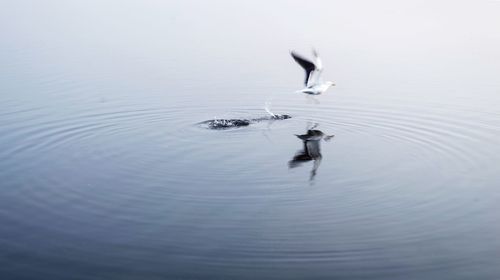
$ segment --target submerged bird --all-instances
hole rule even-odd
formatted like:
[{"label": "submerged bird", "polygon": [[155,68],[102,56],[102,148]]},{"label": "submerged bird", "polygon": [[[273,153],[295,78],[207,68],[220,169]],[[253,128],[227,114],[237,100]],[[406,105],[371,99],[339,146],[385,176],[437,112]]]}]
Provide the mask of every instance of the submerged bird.
[{"label": "submerged bird", "polygon": [[263,117],[248,119],[220,119],[218,118],[198,123],[203,125],[210,129],[221,129],[236,128],[241,127],[248,126],[253,123],[264,121],[268,121],[283,120],[288,119],[293,117],[286,114],[272,114],[271,116],[267,116]]},{"label": "submerged bird", "polygon": [[299,91],[300,92],[313,95],[318,95],[326,91],[330,87],[336,85],[330,81],[323,82],[321,78],[321,74],[323,69],[321,61],[317,52],[313,48],[313,54],[316,60],[313,62],[299,55],[293,51],[290,52],[295,61],[304,69],[306,73],[305,82],[305,88]]}]

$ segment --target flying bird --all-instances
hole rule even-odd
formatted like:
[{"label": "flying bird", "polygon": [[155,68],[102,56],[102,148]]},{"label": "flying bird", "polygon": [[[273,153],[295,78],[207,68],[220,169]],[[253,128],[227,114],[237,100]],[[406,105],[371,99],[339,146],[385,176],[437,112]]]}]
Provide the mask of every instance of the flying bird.
[{"label": "flying bird", "polygon": [[305,79],[305,88],[304,88],[298,92],[314,95],[318,95],[326,91],[330,87],[335,85],[332,81],[322,82],[321,75],[323,68],[322,63],[316,50],[313,49],[313,54],[316,60],[313,62],[305,58],[293,51],[290,52],[294,60],[304,69],[306,74]]}]

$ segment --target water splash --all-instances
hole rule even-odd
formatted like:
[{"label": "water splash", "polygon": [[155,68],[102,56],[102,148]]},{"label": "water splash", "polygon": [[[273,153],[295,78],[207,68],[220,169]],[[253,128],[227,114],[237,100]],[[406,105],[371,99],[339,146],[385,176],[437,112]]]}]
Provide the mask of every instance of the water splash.
[{"label": "water splash", "polygon": [[210,129],[221,129],[236,128],[241,127],[248,126],[253,123],[257,123],[259,122],[266,121],[283,120],[291,118],[291,116],[287,114],[271,114],[271,116],[265,116],[256,118],[246,119],[224,119],[216,118],[212,120],[208,120],[200,123],[199,124],[203,125]]},{"label": "water splash", "polygon": [[247,126],[250,124],[250,120],[246,119],[213,119],[215,120],[210,120],[203,123],[207,124],[208,128],[213,129],[218,129],[231,128],[238,127]]},{"label": "water splash", "polygon": [[268,113],[273,117],[277,116],[271,111],[269,107],[270,107],[270,101],[266,101],[264,107],[265,111]]}]

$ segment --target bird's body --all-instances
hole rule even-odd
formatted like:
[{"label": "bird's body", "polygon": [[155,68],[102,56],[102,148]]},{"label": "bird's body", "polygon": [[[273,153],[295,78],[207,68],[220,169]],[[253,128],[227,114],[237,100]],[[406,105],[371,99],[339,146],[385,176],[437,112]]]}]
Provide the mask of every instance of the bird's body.
[{"label": "bird's body", "polygon": [[293,51],[290,52],[295,61],[304,69],[306,73],[305,82],[304,81],[305,87],[298,92],[313,95],[318,95],[324,92],[329,88],[335,84],[331,81],[323,82],[321,78],[321,74],[323,69],[321,61],[317,52],[313,50],[313,53],[315,57],[315,61],[313,62],[299,55]]},{"label": "bird's body", "polygon": [[332,86],[332,84],[328,84],[330,83],[328,81],[327,83],[317,84],[310,86],[306,87],[303,89],[299,90],[299,92],[312,95],[318,95],[324,92]]}]

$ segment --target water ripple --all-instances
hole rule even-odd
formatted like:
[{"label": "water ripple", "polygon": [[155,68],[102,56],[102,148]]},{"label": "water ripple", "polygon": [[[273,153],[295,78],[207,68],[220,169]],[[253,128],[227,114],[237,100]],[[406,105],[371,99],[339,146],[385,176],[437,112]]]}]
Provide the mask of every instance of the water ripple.
[{"label": "water ripple", "polygon": [[[14,232],[18,228],[34,228],[72,240],[83,238],[100,245],[113,228],[121,230],[107,246],[122,246],[129,243],[135,244],[134,250],[162,255],[154,246],[162,243],[169,252],[176,252],[178,258],[197,259],[205,266],[236,269],[233,261],[238,260],[239,269],[285,267],[290,263],[324,265],[334,263],[340,268],[360,261],[372,271],[376,269],[379,254],[396,255],[407,263],[420,262],[420,269],[436,269],[435,265],[409,252],[394,249],[421,243],[432,244],[438,239],[458,233],[471,232],[470,225],[460,219],[482,211],[487,205],[475,205],[462,193],[469,193],[477,178],[460,176],[480,171],[499,133],[500,115],[446,104],[408,104],[401,101],[351,99],[313,105],[288,101],[276,104],[274,110],[295,116],[285,122],[261,122],[238,130],[212,131],[199,129],[198,122],[218,115],[224,118],[259,118],[266,114],[261,108],[244,105],[226,110],[225,104],[193,106],[180,102],[174,106],[145,106],[123,105],[118,111],[113,104],[104,104],[94,110],[76,110],[70,116],[62,112],[54,114],[41,107],[25,108],[13,106],[11,111],[1,113],[6,121],[1,128],[2,158],[22,160],[23,165],[3,164],[0,174],[4,179],[3,202],[16,201],[5,205],[0,217],[11,222],[5,230]],[[337,135],[331,142],[323,144],[323,161],[314,184],[309,184],[300,169],[287,170],[286,163],[302,143],[293,135],[304,133],[305,124],[315,124],[326,133]],[[108,255],[123,262],[143,260],[141,255],[119,256],[110,251]],[[80,250],[80,255],[93,255],[93,248],[86,249],[78,245],[67,245],[74,250]],[[9,244],[17,250],[29,250],[29,245]],[[457,258],[443,265],[456,265],[465,261]],[[185,235],[181,241],[174,241],[179,231]],[[27,231],[21,240],[34,239]],[[19,222],[29,214],[31,219]],[[27,120],[16,123],[15,118]]]}]

